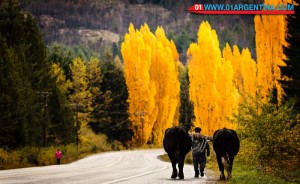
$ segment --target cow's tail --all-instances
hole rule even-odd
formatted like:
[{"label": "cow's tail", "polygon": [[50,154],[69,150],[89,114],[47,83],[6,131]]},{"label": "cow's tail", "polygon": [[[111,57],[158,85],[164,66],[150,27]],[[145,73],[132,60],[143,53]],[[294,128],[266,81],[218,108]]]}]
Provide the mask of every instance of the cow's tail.
[{"label": "cow's tail", "polygon": [[221,158],[222,163],[224,167],[228,172],[229,167],[228,162],[226,158],[227,157],[222,156],[224,157],[221,157]]}]

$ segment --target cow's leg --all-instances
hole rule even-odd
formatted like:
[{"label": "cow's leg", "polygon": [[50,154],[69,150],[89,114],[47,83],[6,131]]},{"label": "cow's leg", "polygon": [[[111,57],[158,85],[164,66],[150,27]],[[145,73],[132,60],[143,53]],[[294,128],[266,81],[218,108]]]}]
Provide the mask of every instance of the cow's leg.
[{"label": "cow's leg", "polygon": [[170,155],[172,154],[168,154],[169,157],[171,161],[173,170],[171,177],[171,178],[175,179],[177,176],[176,160],[175,156]]},{"label": "cow's leg", "polygon": [[233,166],[234,156],[229,156],[228,164],[227,175],[228,173],[227,179],[231,179],[232,177],[232,170]]},{"label": "cow's leg", "polygon": [[225,180],[224,170],[224,166],[222,162],[221,156],[217,156],[219,155],[215,156],[217,157],[217,160],[220,172],[221,172],[220,175],[220,180]]},{"label": "cow's leg", "polygon": [[182,155],[179,160],[178,166],[179,168],[179,175],[178,175],[180,179],[184,179],[183,167],[184,165],[184,158]]}]

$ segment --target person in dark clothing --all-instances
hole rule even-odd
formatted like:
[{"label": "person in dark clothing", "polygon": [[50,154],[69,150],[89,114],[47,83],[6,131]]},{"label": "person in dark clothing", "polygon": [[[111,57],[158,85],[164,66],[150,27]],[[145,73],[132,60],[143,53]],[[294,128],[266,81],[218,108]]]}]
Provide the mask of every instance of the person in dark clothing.
[{"label": "person in dark clothing", "polygon": [[195,128],[195,133],[191,135],[192,141],[192,152],[194,169],[195,173],[195,177],[198,178],[199,176],[199,167],[201,176],[202,178],[204,175],[204,171],[206,163],[206,155],[209,156],[210,154],[210,150],[208,142],[208,137],[204,136],[205,135],[200,134],[201,130],[200,126]]}]

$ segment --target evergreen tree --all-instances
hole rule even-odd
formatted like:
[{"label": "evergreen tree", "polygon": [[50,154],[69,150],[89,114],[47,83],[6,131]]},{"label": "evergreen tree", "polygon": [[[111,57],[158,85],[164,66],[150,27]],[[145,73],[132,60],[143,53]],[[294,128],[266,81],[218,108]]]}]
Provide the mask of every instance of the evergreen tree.
[{"label": "evergreen tree", "polygon": [[19,122],[21,121],[20,114],[21,109],[18,110],[19,99],[22,97],[20,88],[17,88],[24,83],[23,82],[19,72],[19,68],[17,66],[17,57],[13,49],[9,49],[4,38],[0,35],[0,120],[1,124],[0,133],[0,147],[10,148],[18,145],[22,139],[22,132],[18,132],[21,127]]},{"label": "evergreen tree", "polygon": [[297,98],[296,99],[295,109],[300,110],[300,62],[299,64],[300,58],[300,26],[299,28],[300,22],[300,9],[299,5],[300,1],[296,0],[296,1],[298,5],[295,5],[295,14],[287,16],[287,34],[286,40],[288,44],[284,49],[284,54],[286,55],[286,59],[284,60],[286,64],[286,66],[281,66],[280,68],[283,79],[279,81],[281,83],[287,98],[293,97]]},{"label": "evergreen tree", "polygon": [[133,133],[131,129],[131,123],[129,120],[127,111],[128,109],[128,103],[127,101],[128,97],[128,93],[127,89],[123,70],[122,65],[119,60],[114,61],[111,54],[107,51],[102,62],[100,62],[102,77],[101,90],[103,93],[102,97],[98,99],[100,104],[103,106],[93,115],[99,122],[91,122],[89,124],[94,131],[98,133],[105,133],[110,141],[117,140],[123,143],[124,146],[128,146],[127,142],[131,140]]},{"label": "evergreen tree", "polygon": [[91,107],[92,101],[92,95],[89,89],[89,85],[87,73],[87,68],[85,62],[79,57],[74,59],[72,65],[70,66],[71,72],[71,81],[69,91],[70,89],[69,101],[71,104],[69,105],[73,105],[75,109],[75,115],[74,117],[76,122],[75,123],[76,134],[77,134],[76,138],[77,150],[80,139],[81,129],[86,126],[90,119],[90,114],[93,110],[92,105]]},{"label": "evergreen tree", "polygon": [[62,143],[64,144],[75,141],[75,130],[73,125],[74,121],[72,106],[68,103],[67,99],[67,95],[68,91],[67,90],[70,84],[67,80],[63,70],[58,64],[53,64],[52,69],[52,76],[55,83],[53,88],[53,92],[49,100],[49,104],[52,118],[51,119],[51,123],[49,126],[49,133],[48,138],[50,143],[54,144],[58,144]]},{"label": "evergreen tree", "polygon": [[[1,56],[1,75],[0,97],[3,102],[1,105],[1,114],[4,114],[0,121],[2,125],[6,124],[11,129],[0,129],[3,140],[0,145],[11,147],[15,147],[23,145],[37,145],[41,143],[42,137],[45,137],[47,121],[45,118],[46,112],[44,107],[44,103],[39,96],[37,92],[47,90],[51,85],[49,72],[50,66],[47,60],[46,50],[41,35],[31,14],[22,12],[18,1],[14,0],[7,0],[0,3],[0,18]],[[11,137],[11,139],[6,139],[5,136]]]},{"label": "evergreen tree", "polygon": [[194,115],[194,111],[192,102],[190,101],[189,92],[189,79],[187,67],[181,66],[184,67],[180,73],[180,114],[179,121],[181,125],[185,127],[189,130],[193,126]]},{"label": "evergreen tree", "polygon": [[91,113],[91,117],[89,122],[88,123],[89,127],[96,133],[97,133],[101,132],[102,128],[105,124],[110,124],[111,120],[107,111],[110,105],[111,101],[110,95],[110,91],[105,93],[104,94],[101,90],[102,77],[99,60],[95,58],[93,58],[87,63],[88,69],[89,90],[91,91],[92,97],[92,104],[93,110]]},{"label": "evergreen tree", "polygon": [[186,63],[187,59],[187,57],[186,52],[189,47],[189,46],[192,41],[192,40],[189,35],[187,31],[184,29],[178,37],[176,37],[175,41],[176,47],[178,51],[178,52],[180,55],[180,61],[183,61],[181,62]]},{"label": "evergreen tree", "polygon": [[58,43],[54,43],[49,46],[48,47],[48,52],[49,58],[52,62],[57,64],[62,68],[65,75],[66,75],[66,79],[70,79],[71,76],[70,67],[69,67],[73,60],[76,56],[72,49],[68,47]]}]

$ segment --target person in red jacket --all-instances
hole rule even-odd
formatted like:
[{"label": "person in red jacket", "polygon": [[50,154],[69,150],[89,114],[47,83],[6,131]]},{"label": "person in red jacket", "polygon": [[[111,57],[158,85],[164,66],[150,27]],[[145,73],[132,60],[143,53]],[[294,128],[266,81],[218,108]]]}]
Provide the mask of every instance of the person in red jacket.
[{"label": "person in red jacket", "polygon": [[55,151],[56,162],[57,160],[57,165],[60,165],[60,162],[62,154],[60,150],[58,148],[56,152]]}]

